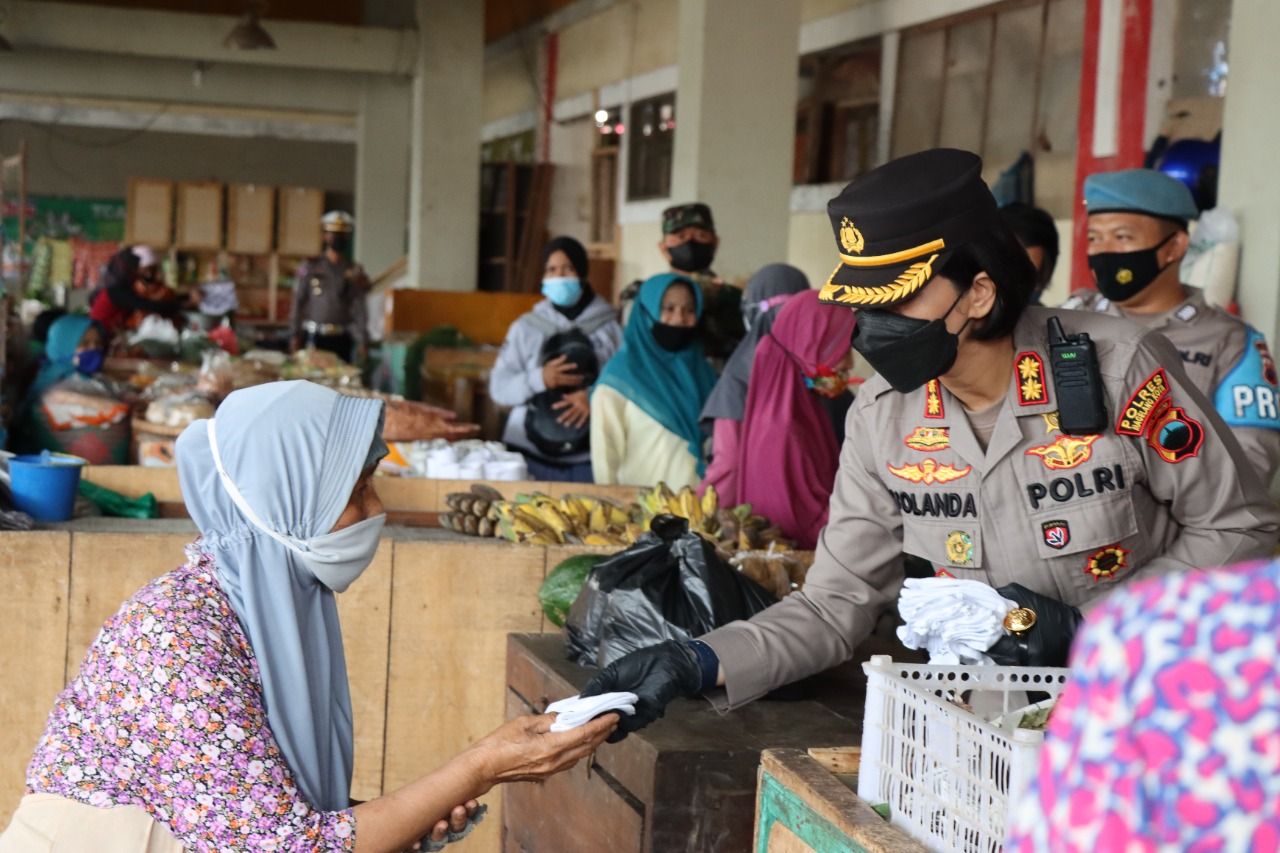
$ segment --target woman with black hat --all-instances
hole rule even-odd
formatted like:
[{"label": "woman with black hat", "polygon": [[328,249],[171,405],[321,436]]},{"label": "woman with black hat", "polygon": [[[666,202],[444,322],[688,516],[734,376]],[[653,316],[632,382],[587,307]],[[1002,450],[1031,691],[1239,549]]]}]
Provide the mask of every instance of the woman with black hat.
[{"label": "woman with black hat", "polygon": [[748,620],[732,623],[689,643],[669,642],[633,653],[608,666],[583,693],[625,690],[638,693],[637,713],[620,726],[622,734],[654,721],[673,697],[705,695],[720,708],[735,708],[783,685],[848,660],[896,600],[903,582],[903,552],[927,560],[939,575],[987,583],[1036,618],[1017,610],[988,654],[999,663],[1063,665],[1081,609],[1134,579],[1266,556],[1276,544],[1280,515],[1247,457],[1206,398],[1186,378],[1179,355],[1164,338],[1117,318],[1025,306],[1035,275],[1026,254],[1000,219],[993,197],[981,179],[981,160],[969,152],[941,148],[901,158],[856,179],[828,206],[841,261],[820,294],[832,310],[859,309],[853,346],[880,373],[865,384],[853,404],[826,526],[804,588]]},{"label": "woman with black hat", "polygon": [[513,408],[502,436],[505,443],[526,455],[531,478],[543,481],[592,482],[589,443],[589,388],[604,365],[621,346],[622,331],[614,307],[595,293],[587,280],[588,262],[586,249],[575,239],[563,235],[548,242],[543,251],[542,301],[511,325],[490,378],[490,395],[497,404]]}]

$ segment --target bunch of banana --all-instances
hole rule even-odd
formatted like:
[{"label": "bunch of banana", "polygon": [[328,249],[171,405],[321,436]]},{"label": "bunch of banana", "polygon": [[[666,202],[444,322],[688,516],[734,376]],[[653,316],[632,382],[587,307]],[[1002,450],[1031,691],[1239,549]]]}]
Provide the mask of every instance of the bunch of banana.
[{"label": "bunch of banana", "polygon": [[440,523],[442,527],[456,532],[485,537],[494,536],[496,529],[496,522],[490,518],[490,511],[494,503],[502,501],[504,497],[493,488],[482,484],[475,484],[468,493],[454,493],[446,496],[446,502],[451,511],[440,516]]},{"label": "bunch of banana", "polygon": [[628,543],[624,534],[627,525],[631,523],[631,511],[608,500],[588,496],[570,495],[557,501],[542,493],[518,495],[515,501],[493,503],[489,511],[496,525],[495,535],[510,541],[534,544],[581,544],[605,546],[624,546]]},{"label": "bunch of banana", "polygon": [[719,497],[714,486],[709,485],[701,499],[691,487],[686,486],[678,493],[673,492],[665,483],[659,483],[654,489],[641,493],[640,502],[644,515],[642,527],[646,528],[653,517],[663,514],[670,514],[687,519],[691,531],[703,534],[715,540],[720,532]]},{"label": "bunch of banana", "polygon": [[767,550],[772,545],[775,551],[785,551],[794,547],[794,543],[784,538],[779,528],[764,517],[753,513],[751,504],[743,504],[731,509],[721,509],[718,514],[720,525],[720,543],[732,551]]}]

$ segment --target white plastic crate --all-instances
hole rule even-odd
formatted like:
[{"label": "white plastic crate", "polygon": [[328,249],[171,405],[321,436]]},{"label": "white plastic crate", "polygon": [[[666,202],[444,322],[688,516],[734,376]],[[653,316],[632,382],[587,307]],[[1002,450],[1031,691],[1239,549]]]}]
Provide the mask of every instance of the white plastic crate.
[{"label": "white plastic crate", "polygon": [[[863,664],[868,679],[858,786],[858,796],[872,804],[888,803],[891,822],[933,850],[963,853],[1000,853],[1010,807],[1032,778],[1044,732],[1017,728],[1017,719],[1002,724],[1001,716],[1027,705],[1027,691],[1058,695],[1065,685],[1068,669],[897,664],[882,654]],[[976,710],[965,710],[947,699],[968,692],[967,702]]]}]

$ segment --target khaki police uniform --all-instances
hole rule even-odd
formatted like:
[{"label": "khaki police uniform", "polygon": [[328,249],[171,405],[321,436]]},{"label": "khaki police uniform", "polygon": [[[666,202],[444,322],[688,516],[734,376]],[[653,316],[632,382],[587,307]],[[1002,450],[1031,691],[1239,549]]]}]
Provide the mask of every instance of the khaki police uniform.
[{"label": "khaki police uniform", "polygon": [[326,255],[307,259],[298,269],[295,280],[290,325],[291,335],[305,343],[307,335],[330,336],[350,334],[360,348],[368,345],[364,281],[365,277],[362,268],[344,258],[335,264]]},{"label": "khaki police uniform", "polygon": [[1280,463],[1280,388],[1275,367],[1264,336],[1241,319],[1207,303],[1200,288],[1185,286],[1186,299],[1172,311],[1151,315],[1126,314],[1115,303],[1095,291],[1082,292],[1069,298],[1061,307],[1096,312],[1124,318],[1164,335],[1180,353],[1188,379],[1212,401],[1220,416],[1233,431],[1251,463],[1261,471],[1265,483],[1270,483]]},{"label": "khaki police uniform", "polygon": [[[866,382],[850,413],[829,518],[804,588],[746,622],[734,622],[701,638],[717,653],[726,677],[726,688],[709,697],[720,706],[737,707],[777,687],[848,660],[882,614],[895,606],[903,578],[903,552],[928,560],[938,572],[999,586],[1015,582],[1076,607],[1088,606],[1119,584],[1146,576],[1264,557],[1275,547],[1280,517],[1253,465],[1208,399],[1187,377],[1178,355],[1164,338],[1100,314],[1029,308],[1013,334],[1013,379],[984,452],[961,404],[936,380],[909,394],[896,393],[878,376]],[[1049,366],[1046,320],[1056,313],[1068,334],[1089,333],[1097,348],[1109,419],[1109,429],[1097,436],[1066,436],[1057,429],[1057,402]]]}]

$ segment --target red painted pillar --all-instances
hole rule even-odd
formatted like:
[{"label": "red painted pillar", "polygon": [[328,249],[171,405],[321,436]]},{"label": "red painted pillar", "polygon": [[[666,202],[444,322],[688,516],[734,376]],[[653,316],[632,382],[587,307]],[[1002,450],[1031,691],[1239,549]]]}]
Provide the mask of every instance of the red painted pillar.
[{"label": "red painted pillar", "polygon": [[[1093,173],[1141,166],[1143,161],[1147,87],[1152,19],[1152,0],[1086,0],[1086,9],[1079,104],[1073,239],[1072,289],[1093,288],[1094,282],[1087,265],[1087,230],[1083,191],[1084,179]],[[1114,93],[1114,98],[1099,103],[1100,51],[1105,10],[1114,4],[1122,8],[1119,61],[1112,79],[1101,81],[1101,88]],[[1095,154],[1094,133],[1099,121],[1107,122],[1111,117],[1098,111],[1115,109],[1115,150]]]},{"label": "red painted pillar", "polygon": [[549,162],[550,133],[554,120],[554,107],[556,99],[558,56],[558,32],[551,32],[546,35],[544,48],[545,64],[542,97],[542,109],[540,117],[539,150],[538,162]]}]

